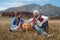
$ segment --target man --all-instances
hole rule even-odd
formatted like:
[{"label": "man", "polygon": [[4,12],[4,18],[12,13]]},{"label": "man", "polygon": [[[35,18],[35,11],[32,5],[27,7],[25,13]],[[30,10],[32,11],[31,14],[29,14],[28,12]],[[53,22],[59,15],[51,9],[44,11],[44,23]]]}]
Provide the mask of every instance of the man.
[{"label": "man", "polygon": [[48,21],[49,17],[48,16],[40,15],[40,14],[39,10],[34,10],[33,13],[33,18],[29,19],[28,22],[33,22],[33,25],[37,32],[48,37],[51,36],[46,32],[45,32],[44,28],[45,30],[48,24]]},{"label": "man", "polygon": [[9,29],[9,31],[17,31],[19,28],[21,32],[22,30],[21,31],[21,26],[24,22],[24,20],[22,18],[22,14],[20,14],[19,12],[15,14],[17,15],[12,19],[11,26]]}]

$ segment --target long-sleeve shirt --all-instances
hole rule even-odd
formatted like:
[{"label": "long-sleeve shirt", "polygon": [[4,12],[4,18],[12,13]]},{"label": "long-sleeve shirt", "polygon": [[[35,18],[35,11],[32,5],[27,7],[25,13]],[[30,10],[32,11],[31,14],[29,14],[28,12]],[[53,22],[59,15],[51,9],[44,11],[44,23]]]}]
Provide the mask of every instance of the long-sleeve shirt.
[{"label": "long-sleeve shirt", "polygon": [[[42,15],[40,16],[44,19],[42,20],[48,21],[49,17],[47,16]],[[31,18],[26,22],[32,22],[33,18]],[[35,18],[36,20],[38,19],[36,18]]]},{"label": "long-sleeve shirt", "polygon": [[[44,19],[42,20],[48,21],[49,17],[47,16],[42,15],[40,16]],[[41,23],[38,19],[39,15],[37,18],[35,18],[37,22],[36,24],[39,25]],[[32,18],[31,18],[26,22],[34,22],[32,20],[34,19]]]}]

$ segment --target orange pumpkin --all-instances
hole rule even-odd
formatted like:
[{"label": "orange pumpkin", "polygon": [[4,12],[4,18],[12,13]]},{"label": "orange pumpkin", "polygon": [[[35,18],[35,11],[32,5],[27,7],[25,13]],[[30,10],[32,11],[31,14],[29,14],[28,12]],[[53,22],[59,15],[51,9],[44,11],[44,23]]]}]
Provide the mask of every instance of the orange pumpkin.
[{"label": "orange pumpkin", "polygon": [[27,22],[26,21],[23,25],[22,23],[22,29],[25,30],[29,29],[31,26],[31,24]]}]

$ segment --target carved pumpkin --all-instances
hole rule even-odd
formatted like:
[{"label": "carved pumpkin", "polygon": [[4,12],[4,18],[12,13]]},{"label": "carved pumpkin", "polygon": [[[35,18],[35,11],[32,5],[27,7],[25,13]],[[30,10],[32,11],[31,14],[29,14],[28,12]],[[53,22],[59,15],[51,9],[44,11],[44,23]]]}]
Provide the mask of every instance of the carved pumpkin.
[{"label": "carved pumpkin", "polygon": [[26,22],[22,25],[22,29],[25,30],[29,29],[31,26],[31,24],[27,22]]}]

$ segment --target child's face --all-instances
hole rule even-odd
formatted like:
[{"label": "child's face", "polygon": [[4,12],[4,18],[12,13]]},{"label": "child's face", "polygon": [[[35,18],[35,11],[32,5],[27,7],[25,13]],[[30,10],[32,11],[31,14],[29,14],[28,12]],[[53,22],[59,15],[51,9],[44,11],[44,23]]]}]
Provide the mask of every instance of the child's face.
[{"label": "child's face", "polygon": [[19,18],[23,17],[22,16],[22,14],[20,14],[16,17]]}]

